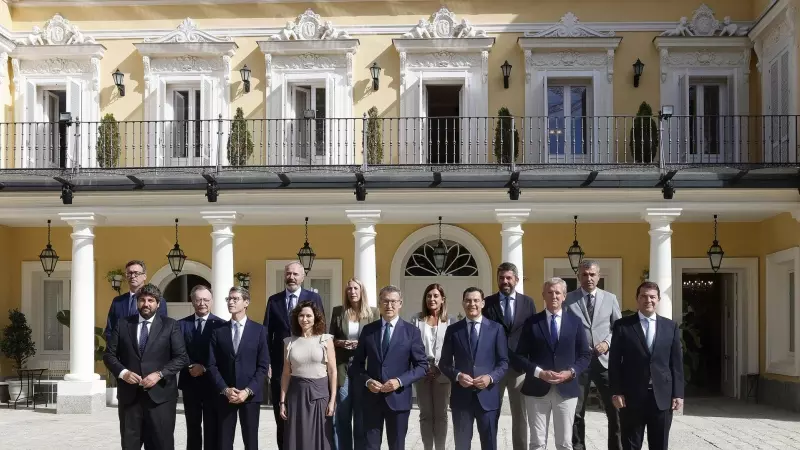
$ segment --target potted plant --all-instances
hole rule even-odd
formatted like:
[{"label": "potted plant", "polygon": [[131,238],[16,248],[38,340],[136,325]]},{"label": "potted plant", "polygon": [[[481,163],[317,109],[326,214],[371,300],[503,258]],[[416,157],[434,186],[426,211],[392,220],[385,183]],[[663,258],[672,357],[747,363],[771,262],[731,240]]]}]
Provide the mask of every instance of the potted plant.
[{"label": "potted plant", "polygon": [[374,106],[368,110],[367,129],[366,133],[367,161],[368,164],[380,164],[383,159],[383,149],[381,125],[381,121],[378,115],[378,108]]},{"label": "potted plant", "polygon": [[96,150],[97,166],[103,168],[111,168],[118,167],[120,155],[120,139],[119,126],[113,114],[108,113],[102,119],[98,129]]},{"label": "potted plant", "polygon": [[238,107],[235,116],[231,125],[231,129],[227,145],[227,155],[230,166],[244,166],[252,154],[254,146],[251,134],[248,130],[246,120],[244,116],[242,107]]},{"label": "potted plant", "polygon": [[499,163],[508,164],[512,162],[511,155],[512,135],[513,130],[513,161],[516,161],[519,154],[519,134],[517,129],[512,130],[512,116],[508,108],[502,107],[498,111],[494,137],[493,142],[495,160]]},{"label": "potted plant", "polygon": [[648,163],[652,162],[659,147],[659,129],[657,124],[653,117],[653,110],[647,102],[642,102],[637,113],[636,117],[633,122],[633,126],[630,133],[630,141],[629,145],[634,162],[644,163]]},{"label": "potted plant", "polygon": [[[103,328],[99,327],[94,327],[94,361],[99,362],[103,361],[103,356],[106,349],[106,342]],[[116,405],[116,380],[109,372],[106,379],[107,389],[107,405],[112,406]],[[57,313],[56,316],[57,321],[62,325],[69,328],[70,326],[70,310],[62,310]],[[119,269],[110,271],[108,275],[110,275]]]},{"label": "potted plant", "polygon": [[[32,339],[32,330],[27,323],[25,315],[17,309],[9,310],[9,324],[4,328],[0,348],[6,358],[10,359],[14,364],[15,371],[24,368],[27,360],[36,355],[36,349],[34,341]],[[27,389],[23,388],[20,383],[9,383],[9,394],[12,401],[28,395]]]}]

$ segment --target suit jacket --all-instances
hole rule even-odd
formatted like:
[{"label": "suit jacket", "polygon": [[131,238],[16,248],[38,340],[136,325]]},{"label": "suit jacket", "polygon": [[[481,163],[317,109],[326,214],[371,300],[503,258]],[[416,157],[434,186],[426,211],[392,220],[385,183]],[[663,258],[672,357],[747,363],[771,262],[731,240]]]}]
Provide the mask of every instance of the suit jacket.
[{"label": "suit jacket", "polygon": [[[146,391],[154,403],[160,404],[178,398],[176,375],[189,361],[180,327],[175,320],[167,317],[155,316],[148,332],[148,338],[144,352],[140,355],[137,330],[139,319],[139,315],[124,318],[114,327],[103,358],[105,365],[114,377],[118,377],[124,368],[143,377],[161,370],[163,378],[155,385]],[[129,384],[121,380],[118,384],[117,399],[123,405],[134,402],[141,386]]]},{"label": "suit jacket", "polygon": [[[500,398],[497,386],[503,378],[508,368],[508,345],[504,329],[501,325],[484,317],[481,321],[478,337],[477,351],[474,359],[472,354],[469,337],[470,329],[467,319],[463,319],[448,327],[444,339],[439,367],[442,373],[452,381],[452,389],[450,399],[450,405],[452,409],[459,408],[466,409],[471,408],[473,396],[477,396],[479,403],[485,412],[500,409]],[[480,390],[473,388],[464,388],[457,382],[457,376],[459,372],[475,377],[488,374],[494,380],[487,388]]]},{"label": "suit jacket", "polygon": [[198,364],[202,365],[206,370],[204,374],[198,377],[192,377],[189,373],[189,369],[188,365],[181,370],[178,382],[178,388],[182,390],[190,390],[200,394],[206,394],[214,390],[213,389],[208,371],[209,346],[212,332],[216,328],[223,325],[225,321],[211,313],[207,318],[201,334],[197,339],[195,336],[195,331],[196,323],[194,314],[178,320],[178,322],[186,344],[187,353],[189,358],[189,365]]},{"label": "suit jacket", "polygon": [[[109,342],[112,330],[119,320],[119,319],[131,316],[129,313],[130,297],[130,291],[114,298],[110,306],[107,318],[107,322],[104,333],[107,342]],[[157,315],[164,317],[168,317],[167,310],[167,301],[161,297],[159,306],[157,310]]]},{"label": "suit jacket", "polygon": [[412,384],[426,376],[428,366],[420,331],[399,317],[392,334],[387,353],[385,357],[381,351],[381,337],[382,318],[364,326],[348,375],[356,383],[364,387],[370,378],[382,383],[397,377],[401,383],[401,387],[394,392],[374,394],[365,388],[364,402],[379,402],[384,401],[389,408],[395,411],[407,411],[411,410],[412,392]]},{"label": "suit jacket", "polygon": [[[348,340],[347,319],[344,315],[344,306],[337,306],[333,308],[329,331],[334,340]],[[342,387],[347,376],[347,372],[352,358],[355,353],[355,349],[350,350],[345,348],[335,347],[335,352],[337,364],[337,386]],[[365,319],[358,322],[360,330],[371,321]],[[372,317],[379,317],[378,307],[371,307],[372,313]]]},{"label": "suit jacket", "polygon": [[[614,322],[621,317],[620,306],[615,295],[607,291],[596,289],[594,304],[594,313],[590,322],[589,318],[586,300],[580,287],[574,291],[568,293],[562,308],[568,309],[581,319],[586,335],[587,341],[592,348],[602,342],[606,342],[610,348],[612,338]],[[603,367],[608,367],[609,351],[597,357]]]},{"label": "suit jacket", "polygon": [[[268,300],[264,318],[263,325],[266,330],[267,343],[268,347],[272,370],[272,378],[279,380],[282,374],[284,357],[284,339],[292,335],[291,330],[289,314],[286,303],[286,291],[284,290],[269,297]],[[317,306],[324,314],[324,310],[321,298],[318,293],[304,289],[301,290],[297,304],[306,301],[310,301],[315,302]]]},{"label": "suit jacket", "polygon": [[530,297],[520,293],[515,293],[515,303],[513,323],[510,326],[505,323],[503,312],[500,302],[500,293],[495,293],[485,298],[485,304],[481,314],[487,318],[502,325],[506,333],[510,353],[514,352],[518,344],[523,326],[528,318],[532,316],[536,313],[535,301]]},{"label": "suit jacket", "polygon": [[213,389],[220,395],[225,388],[232,387],[241,390],[249,387],[254,394],[245,401],[263,403],[263,388],[270,362],[270,357],[267,346],[266,331],[262,325],[247,318],[241,338],[238,351],[234,353],[231,321],[227,321],[213,330],[209,345],[208,372],[213,383]]},{"label": "suit jacket", "polygon": [[574,398],[580,396],[580,388],[577,379],[580,374],[588,368],[591,358],[591,354],[580,319],[575,315],[562,307],[561,321],[558,340],[555,347],[551,344],[549,328],[550,324],[545,310],[529,318],[524,327],[517,352],[511,359],[512,364],[516,366],[519,371],[526,373],[525,380],[521,390],[522,394],[530,396],[541,397],[548,393],[552,385],[533,375],[537,366],[543,370],[550,370],[558,372],[571,369],[575,370],[575,377],[567,381],[556,385],[560,395],[565,398]]},{"label": "suit jacket", "polygon": [[627,406],[635,408],[642,406],[647,399],[649,382],[652,378],[654,396],[659,410],[669,410],[672,398],[684,398],[683,354],[680,339],[680,330],[676,322],[657,315],[653,354],[648,350],[644,331],[638,313],[618,319],[615,323],[609,362],[609,381],[612,395],[624,395]]}]

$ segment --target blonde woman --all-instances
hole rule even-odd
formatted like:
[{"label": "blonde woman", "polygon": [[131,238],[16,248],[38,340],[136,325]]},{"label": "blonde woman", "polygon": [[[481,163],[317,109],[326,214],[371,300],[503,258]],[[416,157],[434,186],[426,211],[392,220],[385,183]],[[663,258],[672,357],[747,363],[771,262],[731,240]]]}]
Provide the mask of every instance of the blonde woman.
[{"label": "blonde woman", "polygon": [[360,392],[364,386],[352,386],[347,374],[363,326],[379,318],[377,308],[369,306],[362,282],[356,278],[351,278],[346,285],[342,305],[333,308],[329,332],[333,335],[337,367],[337,396],[336,400],[337,408],[334,418],[334,450],[359,450],[364,448],[365,444],[361,408],[352,407],[360,400]]},{"label": "blonde woman", "polygon": [[441,351],[446,330],[449,325],[456,322],[456,317],[448,317],[446,296],[442,285],[435,283],[428,286],[424,291],[421,312],[410,322],[420,330],[429,366],[426,376],[415,384],[420,414],[420,429],[424,450],[444,450],[445,446],[448,424],[447,411],[451,388],[450,380],[439,371],[438,366],[441,355]]}]

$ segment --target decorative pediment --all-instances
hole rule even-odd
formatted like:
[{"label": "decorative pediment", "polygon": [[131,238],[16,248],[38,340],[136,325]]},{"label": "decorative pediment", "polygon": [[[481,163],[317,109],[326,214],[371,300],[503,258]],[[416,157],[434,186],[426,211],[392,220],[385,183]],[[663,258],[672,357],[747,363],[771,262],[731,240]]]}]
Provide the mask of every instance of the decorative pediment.
[{"label": "decorative pediment", "polygon": [[287,41],[346,39],[351,39],[346,31],[340,30],[335,28],[331,21],[323,21],[320,15],[315,13],[311,9],[307,9],[304,13],[300,15],[293,21],[288,21],[283,29],[276,34],[270,36],[270,40]]},{"label": "decorative pediment", "polygon": [[439,11],[431,15],[429,19],[420,19],[417,25],[407,32],[402,35],[402,38],[409,39],[438,39],[487,38],[486,31],[474,27],[467,19],[462,19],[460,23],[457,20],[455,14],[446,7],[442,7]]},{"label": "decorative pediment", "polygon": [[699,36],[703,37],[720,36],[727,36],[734,37],[747,35],[748,28],[734,23],[729,16],[724,17],[721,22],[716,18],[712,9],[703,3],[698,9],[694,11],[691,21],[685,16],[681,18],[676,27],[663,32],[660,36]]},{"label": "decorative pediment", "polygon": [[231,37],[217,37],[198,29],[196,23],[190,18],[185,18],[176,29],[160,37],[147,38],[142,42],[133,44],[143,57],[192,57],[207,58],[224,57],[229,58],[233,56],[238,47]]},{"label": "decorative pediment", "polygon": [[589,38],[594,37],[603,38],[616,36],[614,31],[603,32],[593,29],[585,25],[581,24],[576,15],[571,12],[569,12],[563,16],[559,22],[550,27],[542,31],[536,32],[525,32],[524,36],[528,37],[545,38]]},{"label": "decorative pediment", "polygon": [[741,68],[745,74],[749,74],[752,43],[748,37],[730,37],[722,38],[718,36],[712,37],[686,39],[682,37],[673,37],[659,36],[654,39],[654,44],[659,52],[662,83],[667,81],[669,71],[674,69],[703,67],[716,68]]},{"label": "decorative pediment", "polygon": [[55,14],[51,19],[45,22],[43,29],[38,26],[34,26],[31,32],[24,38],[18,39],[14,42],[19,46],[69,45],[96,44],[95,39],[82,33],[77,26],[72,24],[59,14]]},{"label": "decorative pediment", "polygon": [[212,35],[207,32],[198,29],[197,25],[193,19],[186,17],[175,30],[163,36],[154,38],[145,38],[144,43],[178,43],[197,42],[220,43],[225,43],[234,41],[230,36],[220,38]]}]

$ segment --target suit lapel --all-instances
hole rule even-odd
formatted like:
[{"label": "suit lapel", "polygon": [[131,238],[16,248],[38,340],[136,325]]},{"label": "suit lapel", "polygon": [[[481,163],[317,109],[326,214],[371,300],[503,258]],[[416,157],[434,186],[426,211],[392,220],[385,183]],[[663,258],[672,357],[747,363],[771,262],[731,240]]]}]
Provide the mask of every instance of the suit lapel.
[{"label": "suit lapel", "polygon": [[[466,351],[470,358],[470,360],[474,362],[474,358],[472,354],[471,347],[469,339],[469,328],[470,328],[469,324],[468,319],[464,319],[464,328],[457,333],[457,337]],[[480,345],[480,338],[479,343]]]},{"label": "suit lapel", "polygon": [[[232,321],[224,322],[224,325],[219,328],[222,336],[220,342],[228,352],[231,357],[235,357],[235,354],[233,346],[232,330]],[[240,344],[241,346],[241,339]]]},{"label": "suit lapel", "polygon": [[[548,320],[546,312],[543,318],[538,321],[542,334],[546,341],[548,346],[552,350],[550,351],[555,351],[555,348],[553,347],[548,325]],[[563,320],[562,325],[563,327]]]},{"label": "suit lapel", "polygon": [[381,345],[382,330],[383,324],[383,320],[379,318],[377,330],[374,334],[374,339],[376,350],[378,357],[379,361],[383,362],[384,357]]},{"label": "suit lapel", "polygon": [[592,323],[596,320],[603,301],[604,299],[604,293],[602,290],[598,289],[596,291],[595,303],[592,320]]},{"label": "suit lapel", "polygon": [[159,315],[155,314],[151,325],[149,329],[147,342],[145,348],[145,353],[154,345],[153,343],[156,339],[161,331],[163,327],[162,321]]},{"label": "suit lapel", "polygon": [[395,326],[394,327],[393,331],[391,333],[389,345],[387,349],[387,355],[391,352],[394,346],[397,341],[396,336],[397,334],[401,329],[403,325],[403,321],[402,319],[398,319]]},{"label": "suit lapel", "polygon": [[[141,358],[141,354],[139,350],[137,331],[139,318],[136,316],[133,321],[125,319],[128,324],[128,329],[131,340],[131,342],[134,347],[136,354]],[[120,326],[119,322],[117,326]],[[122,321],[120,319],[120,324]]]},{"label": "suit lapel", "polygon": [[520,319],[525,315],[526,315],[527,309],[530,305],[527,304],[528,300],[521,294],[515,291],[514,293],[515,299],[514,317],[513,317],[511,329],[514,330],[521,326],[525,321]]},{"label": "suit lapel", "polygon": [[588,315],[588,311],[585,302],[585,297],[583,297],[583,291],[579,289],[573,295],[574,300],[570,306],[575,314],[583,318],[587,327],[591,323],[590,319]]},{"label": "suit lapel", "polygon": [[636,320],[632,324],[635,333],[638,337],[641,344],[646,354],[650,354],[649,350],[646,343],[646,338],[643,331],[640,318],[637,312],[635,315]]}]

